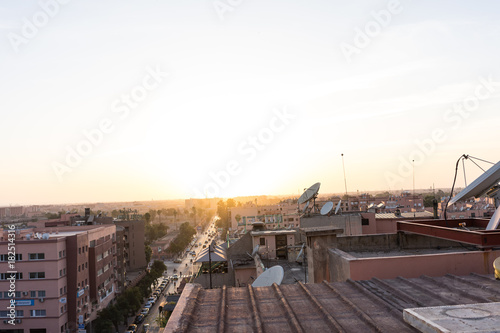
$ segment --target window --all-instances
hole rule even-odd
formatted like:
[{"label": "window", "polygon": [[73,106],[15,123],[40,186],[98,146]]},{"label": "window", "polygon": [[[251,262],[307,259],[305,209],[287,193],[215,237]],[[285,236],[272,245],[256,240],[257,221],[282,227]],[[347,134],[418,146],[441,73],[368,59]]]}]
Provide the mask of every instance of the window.
[{"label": "window", "polygon": [[36,291],[31,291],[30,293],[30,297],[35,298],[36,296]]},{"label": "window", "polygon": [[45,259],[45,254],[43,253],[29,253],[29,260],[41,260]]},{"label": "window", "polygon": [[29,278],[32,279],[44,279],[45,277],[45,272],[30,272],[29,274]]},{"label": "window", "polygon": [[264,236],[263,238],[262,236],[260,239],[260,244],[261,246],[265,246],[266,245],[265,240]]},{"label": "window", "polygon": [[[6,291],[4,293],[0,292],[0,298],[2,298],[2,294],[4,299],[8,299],[12,298],[12,292]],[[14,295],[14,298],[21,298],[21,293],[20,291],[16,291]]]},{"label": "window", "polygon": [[21,280],[23,277],[23,273],[0,273],[0,280],[6,280],[12,277],[13,277],[17,280]]},{"label": "window", "polygon": [[81,247],[79,247],[78,250],[79,254],[81,254]]},{"label": "window", "polygon": [[[24,310],[16,310],[15,318],[16,316],[16,318],[20,317],[24,317]],[[0,311],[0,318],[8,318],[8,315],[9,311]]]},{"label": "window", "polygon": [[61,286],[60,291],[60,297],[63,293],[63,289]]},{"label": "window", "polygon": [[67,292],[66,286],[64,286],[64,290],[63,288],[64,292],[65,295]]},{"label": "window", "polygon": [[369,219],[365,218],[362,218],[362,225],[369,225]]},{"label": "window", "polygon": [[65,250],[63,250],[63,257],[67,256],[65,254]]},{"label": "window", "polygon": [[7,254],[1,254],[0,257],[0,262],[6,262],[10,260],[13,260],[17,262],[22,260],[22,254],[15,254],[15,256],[10,255],[10,256]]},{"label": "window", "polygon": [[45,317],[46,315],[46,310],[44,309],[42,310],[30,310],[31,317]]},{"label": "window", "polygon": [[62,258],[62,251],[59,251],[59,258]]},{"label": "window", "polygon": [[46,297],[46,291],[44,290],[39,290],[38,293],[38,297]]}]

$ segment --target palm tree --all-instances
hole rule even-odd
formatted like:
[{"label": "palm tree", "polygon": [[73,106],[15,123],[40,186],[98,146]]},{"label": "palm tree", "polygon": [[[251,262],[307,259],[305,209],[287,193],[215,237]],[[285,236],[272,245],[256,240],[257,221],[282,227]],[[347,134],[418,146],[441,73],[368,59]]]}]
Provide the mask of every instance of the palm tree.
[{"label": "palm tree", "polygon": [[157,212],[159,219],[160,224],[161,222],[161,218],[162,210],[158,210]]}]

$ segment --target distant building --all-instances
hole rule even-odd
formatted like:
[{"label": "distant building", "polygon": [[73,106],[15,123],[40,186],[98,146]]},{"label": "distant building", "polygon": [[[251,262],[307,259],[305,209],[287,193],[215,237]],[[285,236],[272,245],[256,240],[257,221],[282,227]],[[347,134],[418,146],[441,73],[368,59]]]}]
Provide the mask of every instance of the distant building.
[{"label": "distant building", "polygon": [[253,205],[249,205],[241,207],[234,207],[230,208],[231,232],[244,232],[252,229],[251,224],[259,221],[265,223],[267,229],[282,228],[297,228],[300,224],[300,217],[297,212],[297,204],[289,203],[288,202],[271,205],[261,206]]}]

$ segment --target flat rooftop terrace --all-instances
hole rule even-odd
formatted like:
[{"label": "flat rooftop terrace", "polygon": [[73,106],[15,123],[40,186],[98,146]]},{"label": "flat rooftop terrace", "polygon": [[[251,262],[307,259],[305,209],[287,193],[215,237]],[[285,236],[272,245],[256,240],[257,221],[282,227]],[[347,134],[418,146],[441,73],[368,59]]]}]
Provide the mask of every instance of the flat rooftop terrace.
[{"label": "flat rooftop terrace", "polygon": [[469,251],[468,249],[464,248],[444,248],[440,249],[405,249],[389,251],[375,251],[371,252],[365,251],[361,251],[345,252],[356,258],[371,258],[394,257],[400,257],[420,255],[431,255],[449,253],[459,253]]}]

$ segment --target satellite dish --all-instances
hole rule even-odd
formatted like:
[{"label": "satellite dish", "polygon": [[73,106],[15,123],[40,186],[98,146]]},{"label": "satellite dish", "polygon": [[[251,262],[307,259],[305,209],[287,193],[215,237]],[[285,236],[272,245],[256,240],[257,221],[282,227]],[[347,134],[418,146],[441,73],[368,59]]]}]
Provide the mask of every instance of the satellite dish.
[{"label": "satellite dish", "polygon": [[450,200],[449,204],[453,204],[459,200],[468,198],[473,196],[477,198],[485,194],[496,186],[497,186],[500,180],[500,162],[498,162],[475,180],[468,186],[458,194],[454,198]]},{"label": "satellite dish", "polygon": [[30,240],[31,236],[31,234],[29,233],[27,234],[26,235],[26,239],[29,240]]},{"label": "satellite dish", "polygon": [[[466,199],[473,196],[477,198],[483,195],[495,198],[497,208],[500,201],[499,185],[500,179],[500,162],[497,163],[480,176],[458,194],[449,201],[449,204],[453,204],[462,199]],[[497,229],[500,223],[500,206],[492,216],[485,230],[493,230]]]},{"label": "satellite dish", "polygon": [[254,248],[252,253],[251,255],[253,258],[258,251],[260,246],[258,245],[257,244]]},{"label": "satellite dish", "polygon": [[43,233],[42,238],[42,239],[47,240],[51,237],[50,236],[48,233]]},{"label": "satellite dish", "polygon": [[309,206],[309,200],[304,207],[302,213],[305,213],[307,209]]},{"label": "satellite dish", "polygon": [[332,210],[334,205],[333,202],[329,201],[325,203],[321,209],[321,212],[320,210],[321,215],[325,215],[329,214]]},{"label": "satellite dish", "polygon": [[302,247],[296,259],[297,263],[299,260],[304,254],[305,242],[302,246]]},{"label": "satellite dish", "polygon": [[280,285],[282,281],[284,276],[284,272],[283,268],[279,265],[276,265],[263,272],[262,274],[258,276],[252,284],[252,287],[264,287],[271,286],[275,283],[278,285]]},{"label": "satellite dish", "polygon": [[298,201],[299,204],[302,204],[307,202],[316,197],[319,190],[321,184],[319,182],[314,184],[306,190],[305,191],[299,198]]},{"label": "satellite dish", "polygon": [[337,215],[340,209],[341,203],[342,202],[340,199],[336,207],[334,214]]}]

